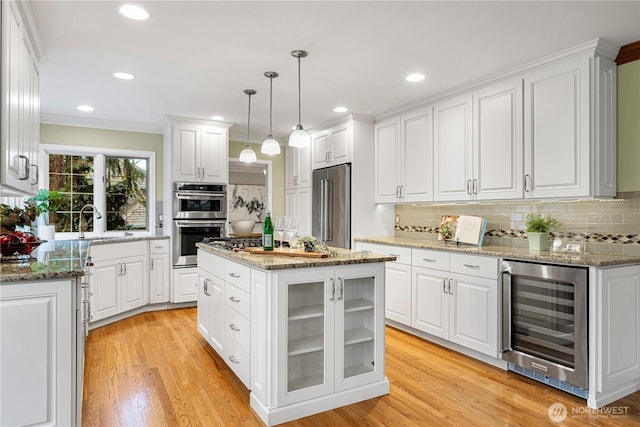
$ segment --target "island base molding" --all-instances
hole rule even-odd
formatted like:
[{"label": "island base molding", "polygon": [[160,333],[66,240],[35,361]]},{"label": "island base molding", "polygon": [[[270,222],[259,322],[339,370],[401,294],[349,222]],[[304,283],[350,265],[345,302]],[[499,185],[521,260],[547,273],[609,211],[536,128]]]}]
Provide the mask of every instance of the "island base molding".
[{"label": "island base molding", "polygon": [[277,408],[269,408],[263,405],[252,392],[250,396],[250,405],[253,410],[267,426],[272,426],[337,408],[347,405],[382,396],[389,394],[390,383],[386,377],[381,381],[351,389]]}]

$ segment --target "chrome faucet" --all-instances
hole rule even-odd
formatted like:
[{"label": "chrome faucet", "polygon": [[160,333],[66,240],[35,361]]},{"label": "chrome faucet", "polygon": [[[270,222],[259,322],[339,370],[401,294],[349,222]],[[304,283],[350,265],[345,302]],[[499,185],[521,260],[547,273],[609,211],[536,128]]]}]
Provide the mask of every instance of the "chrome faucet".
[{"label": "chrome faucet", "polygon": [[79,236],[77,236],[81,239],[85,239],[83,228],[83,216],[84,210],[88,208],[92,208],[94,212],[96,219],[98,219],[103,218],[101,214],[93,204],[85,204],[81,209],[79,215]]}]

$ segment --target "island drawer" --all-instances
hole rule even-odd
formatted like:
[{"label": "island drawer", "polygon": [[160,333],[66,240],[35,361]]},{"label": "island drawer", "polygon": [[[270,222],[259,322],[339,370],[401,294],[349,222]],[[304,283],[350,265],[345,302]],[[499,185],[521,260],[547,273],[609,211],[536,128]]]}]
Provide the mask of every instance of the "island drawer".
[{"label": "island drawer", "polygon": [[250,319],[250,294],[239,288],[229,283],[225,282],[224,291],[225,304],[232,308],[240,313],[248,319]]},{"label": "island drawer", "polygon": [[250,346],[250,321],[236,310],[225,304],[224,311],[224,323],[225,332],[230,334],[234,341],[242,347],[245,351],[249,352]]},{"label": "island drawer", "polygon": [[420,249],[413,249],[412,256],[412,266],[428,268],[446,271],[449,271],[450,261],[450,254],[446,252]]},{"label": "island drawer", "polygon": [[224,359],[227,364],[248,389],[250,386],[250,353],[242,348],[236,341],[230,331],[225,331],[224,338]]},{"label": "island drawer", "polygon": [[224,272],[225,270],[224,280],[245,291],[246,292],[250,292],[250,272],[251,270],[249,266],[244,265],[225,259],[224,262]]}]

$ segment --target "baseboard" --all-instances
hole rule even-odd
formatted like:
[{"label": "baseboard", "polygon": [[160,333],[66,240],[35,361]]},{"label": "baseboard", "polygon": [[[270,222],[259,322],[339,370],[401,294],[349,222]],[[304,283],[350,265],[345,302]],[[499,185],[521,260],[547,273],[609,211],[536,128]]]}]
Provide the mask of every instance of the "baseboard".
[{"label": "baseboard", "polygon": [[587,401],[587,407],[595,409],[599,409],[616,401],[640,390],[640,382],[636,381],[612,392],[604,394],[595,392],[594,395],[590,395]]},{"label": "baseboard", "polygon": [[187,302],[185,303],[168,303],[150,304],[131,310],[103,319],[89,323],[88,329],[92,330],[118,321],[123,320],[142,313],[153,311],[176,309],[196,306],[198,302]]}]

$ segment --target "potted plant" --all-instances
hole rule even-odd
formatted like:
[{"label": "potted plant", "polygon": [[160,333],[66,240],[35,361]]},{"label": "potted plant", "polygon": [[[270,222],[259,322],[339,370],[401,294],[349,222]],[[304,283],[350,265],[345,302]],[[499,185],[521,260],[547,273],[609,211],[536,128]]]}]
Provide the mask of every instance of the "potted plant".
[{"label": "potted plant", "polygon": [[27,200],[27,203],[34,203],[37,214],[42,219],[42,224],[38,228],[38,234],[41,239],[54,239],[55,233],[55,225],[51,225],[49,222],[49,214],[51,210],[55,212],[60,205],[63,197],[58,191],[51,191],[47,189],[40,189],[37,195]]},{"label": "potted plant", "polygon": [[525,225],[527,233],[527,238],[529,242],[529,250],[544,251],[548,250],[548,241],[549,233],[556,230],[563,225],[558,219],[551,217],[544,218],[541,214],[529,213],[525,218]]}]

